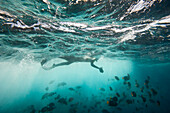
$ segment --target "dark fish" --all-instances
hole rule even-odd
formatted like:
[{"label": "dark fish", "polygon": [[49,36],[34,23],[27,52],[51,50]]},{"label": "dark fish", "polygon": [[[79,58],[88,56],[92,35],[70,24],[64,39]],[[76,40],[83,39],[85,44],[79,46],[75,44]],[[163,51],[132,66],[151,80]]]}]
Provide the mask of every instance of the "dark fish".
[{"label": "dark fish", "polygon": [[148,94],[150,98],[152,97],[151,92],[148,91]]},{"label": "dark fish", "polygon": [[145,86],[147,84],[149,84],[149,80],[145,80],[145,84],[144,82]]},{"label": "dark fish", "polygon": [[128,84],[128,82],[124,81],[123,83],[124,85]]},{"label": "dark fish", "polygon": [[141,92],[145,91],[144,90],[144,87],[143,86],[140,88]]},{"label": "dark fish", "polygon": [[53,80],[48,83],[51,84],[55,82],[55,80]]},{"label": "dark fish", "polygon": [[49,87],[46,87],[45,90],[48,91],[49,89]]},{"label": "dark fish", "polygon": [[34,105],[31,105],[29,106],[22,111],[25,113],[36,113],[36,109],[35,109]]},{"label": "dark fish", "polygon": [[131,83],[130,82],[127,83],[128,85],[129,90],[131,87]]},{"label": "dark fish", "polygon": [[43,113],[45,112],[49,112],[47,111],[49,110],[47,106],[44,107],[39,111]]},{"label": "dark fish", "polygon": [[150,80],[150,76],[147,76],[147,79]]},{"label": "dark fish", "polygon": [[88,109],[88,113],[92,110]]},{"label": "dark fish", "polygon": [[145,101],[146,103],[146,99],[142,94],[141,97],[144,103]]},{"label": "dark fish", "polygon": [[111,86],[109,88],[111,92],[113,90]]},{"label": "dark fish", "polygon": [[148,100],[152,103],[155,103],[155,100],[151,99]]},{"label": "dark fish", "polygon": [[123,97],[127,97],[126,96],[125,92],[122,93]]},{"label": "dark fish", "polygon": [[57,101],[60,103],[67,105],[67,102],[65,98],[61,98]]},{"label": "dark fish", "polygon": [[56,98],[55,96],[55,100],[59,99],[61,96],[59,94]]},{"label": "dark fish", "polygon": [[105,89],[103,88],[98,88],[102,91],[105,91]]},{"label": "dark fish", "polygon": [[49,93],[45,93],[42,97],[42,100],[51,96],[55,95],[56,93],[57,92],[53,92]]},{"label": "dark fish", "polygon": [[132,104],[134,102],[132,100],[128,99],[126,101],[127,104]]},{"label": "dark fish", "polygon": [[131,75],[127,74],[128,75],[121,78],[125,80],[123,81],[127,81],[130,80],[130,76]]},{"label": "dark fish", "polygon": [[138,89],[139,88],[139,84],[137,83],[135,83],[135,85]]},{"label": "dark fish", "polygon": [[137,80],[135,80],[135,85],[138,89],[139,87],[139,82],[138,84]]},{"label": "dark fish", "polygon": [[86,104],[85,106],[84,104],[83,108],[87,108]]},{"label": "dark fish", "polygon": [[159,107],[160,105],[160,101],[158,99],[157,104]]},{"label": "dark fish", "polygon": [[136,111],[139,111],[143,109],[144,108],[140,108],[136,107]]},{"label": "dark fish", "polygon": [[154,96],[157,95],[157,91],[155,89],[151,88],[151,91]]},{"label": "dark fish", "polygon": [[138,107],[136,107],[136,111],[139,111]]},{"label": "dark fish", "polygon": [[55,106],[55,104],[54,103],[50,103],[49,106]]},{"label": "dark fish", "polygon": [[111,97],[111,100],[116,101],[118,101],[118,98],[117,97],[113,97],[112,99]]},{"label": "dark fish", "polygon": [[120,94],[118,93],[116,93],[116,96],[120,97]]},{"label": "dark fish", "polygon": [[149,89],[149,85],[146,85],[146,88]]},{"label": "dark fish", "polygon": [[47,94],[49,94],[49,96],[52,96],[56,94],[56,92],[52,92]]},{"label": "dark fish", "polygon": [[119,103],[123,102],[125,98],[120,98],[118,103]]},{"label": "dark fish", "polygon": [[83,88],[81,86],[77,86],[76,89],[78,89]]},{"label": "dark fish", "polygon": [[79,104],[79,102],[73,104],[71,104],[70,107],[77,107]]},{"label": "dark fish", "polygon": [[144,85],[148,85],[149,84],[149,80],[145,80]]},{"label": "dark fish", "polygon": [[68,101],[71,102],[74,100],[73,96],[72,98],[71,96]]},{"label": "dark fish", "polygon": [[74,91],[74,88],[67,88],[71,91]]},{"label": "dark fish", "polygon": [[48,112],[53,110],[54,108],[55,110],[55,104],[53,103],[51,103],[41,109],[40,112]]},{"label": "dark fish", "polygon": [[118,98],[116,97],[112,97],[114,98],[110,98],[109,102],[108,100],[107,103],[109,106],[117,106],[118,105],[117,100],[118,102]]},{"label": "dark fish", "polygon": [[102,113],[110,113],[108,110],[104,109],[103,108]]},{"label": "dark fish", "polygon": [[77,108],[70,108],[69,111],[69,113],[77,113]]},{"label": "dark fish", "polygon": [[110,106],[117,106],[118,104],[116,101],[110,100],[106,102],[108,103],[107,104]]},{"label": "dark fish", "polygon": [[115,79],[119,81],[120,80],[118,76],[115,76]]},{"label": "dark fish", "polygon": [[58,87],[63,86],[67,85],[66,84],[65,82],[60,82],[62,83],[58,83]]},{"label": "dark fish", "polygon": [[137,96],[135,92],[133,90],[131,93],[132,97],[136,97]]}]

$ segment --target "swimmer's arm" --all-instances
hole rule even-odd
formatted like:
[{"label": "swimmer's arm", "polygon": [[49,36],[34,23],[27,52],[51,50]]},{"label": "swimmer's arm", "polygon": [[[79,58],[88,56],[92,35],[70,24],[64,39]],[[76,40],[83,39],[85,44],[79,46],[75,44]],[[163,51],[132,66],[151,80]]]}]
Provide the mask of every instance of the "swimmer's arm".
[{"label": "swimmer's arm", "polygon": [[95,60],[94,60],[92,61],[91,62],[91,66],[98,69],[100,68],[95,65],[94,64]]},{"label": "swimmer's arm", "polygon": [[91,66],[97,69],[99,69],[99,70],[102,74],[104,72],[102,67],[97,67],[99,66],[94,65],[94,62],[97,60],[92,60],[91,62]]}]

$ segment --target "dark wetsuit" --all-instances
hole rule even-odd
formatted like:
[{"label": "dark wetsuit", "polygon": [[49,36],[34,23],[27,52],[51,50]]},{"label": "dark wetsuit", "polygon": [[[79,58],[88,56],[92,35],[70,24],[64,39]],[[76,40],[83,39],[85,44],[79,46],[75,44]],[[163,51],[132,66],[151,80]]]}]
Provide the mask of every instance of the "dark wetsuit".
[{"label": "dark wetsuit", "polygon": [[80,57],[68,56],[64,56],[62,57],[58,57],[66,60],[66,62],[64,62],[57,64],[53,64],[52,67],[45,68],[44,65],[47,61],[47,59],[42,60],[41,65],[43,68],[43,69],[48,70],[52,69],[58,66],[69,65],[75,62],[90,62],[92,67],[97,68],[95,69],[99,69],[99,70],[102,74],[104,72],[102,67],[97,67],[99,66],[94,65],[94,62],[98,60],[96,58],[86,57],[82,58],[84,57]]}]

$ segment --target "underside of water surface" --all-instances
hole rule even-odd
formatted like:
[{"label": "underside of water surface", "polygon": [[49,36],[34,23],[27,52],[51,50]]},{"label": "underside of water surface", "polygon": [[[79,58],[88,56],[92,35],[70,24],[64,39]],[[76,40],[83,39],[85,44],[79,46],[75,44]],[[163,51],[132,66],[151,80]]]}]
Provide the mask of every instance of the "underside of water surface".
[{"label": "underside of water surface", "polygon": [[169,83],[170,79],[170,15],[170,1],[166,0],[1,0],[0,3],[0,90],[0,113],[169,113],[170,91]]}]

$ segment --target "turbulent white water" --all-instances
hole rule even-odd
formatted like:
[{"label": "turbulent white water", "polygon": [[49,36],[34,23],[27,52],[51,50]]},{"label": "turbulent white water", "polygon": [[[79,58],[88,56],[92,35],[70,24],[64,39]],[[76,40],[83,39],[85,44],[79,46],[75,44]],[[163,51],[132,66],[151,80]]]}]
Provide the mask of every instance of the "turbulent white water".
[{"label": "turbulent white water", "polygon": [[1,59],[14,59],[20,60],[26,56],[24,55],[32,55],[36,60],[40,61],[44,58],[52,59],[58,57],[68,55],[98,57],[102,56],[109,57],[116,57],[147,59],[153,58],[153,60],[160,62],[169,62],[169,27],[170,23],[169,16],[169,2],[165,0],[150,0],[124,1],[108,0],[82,1],[65,1],[61,0],[57,1],[49,0],[37,0],[31,1],[27,0],[13,1],[1,1],[0,8],[1,36],[0,50],[1,52]]}]

